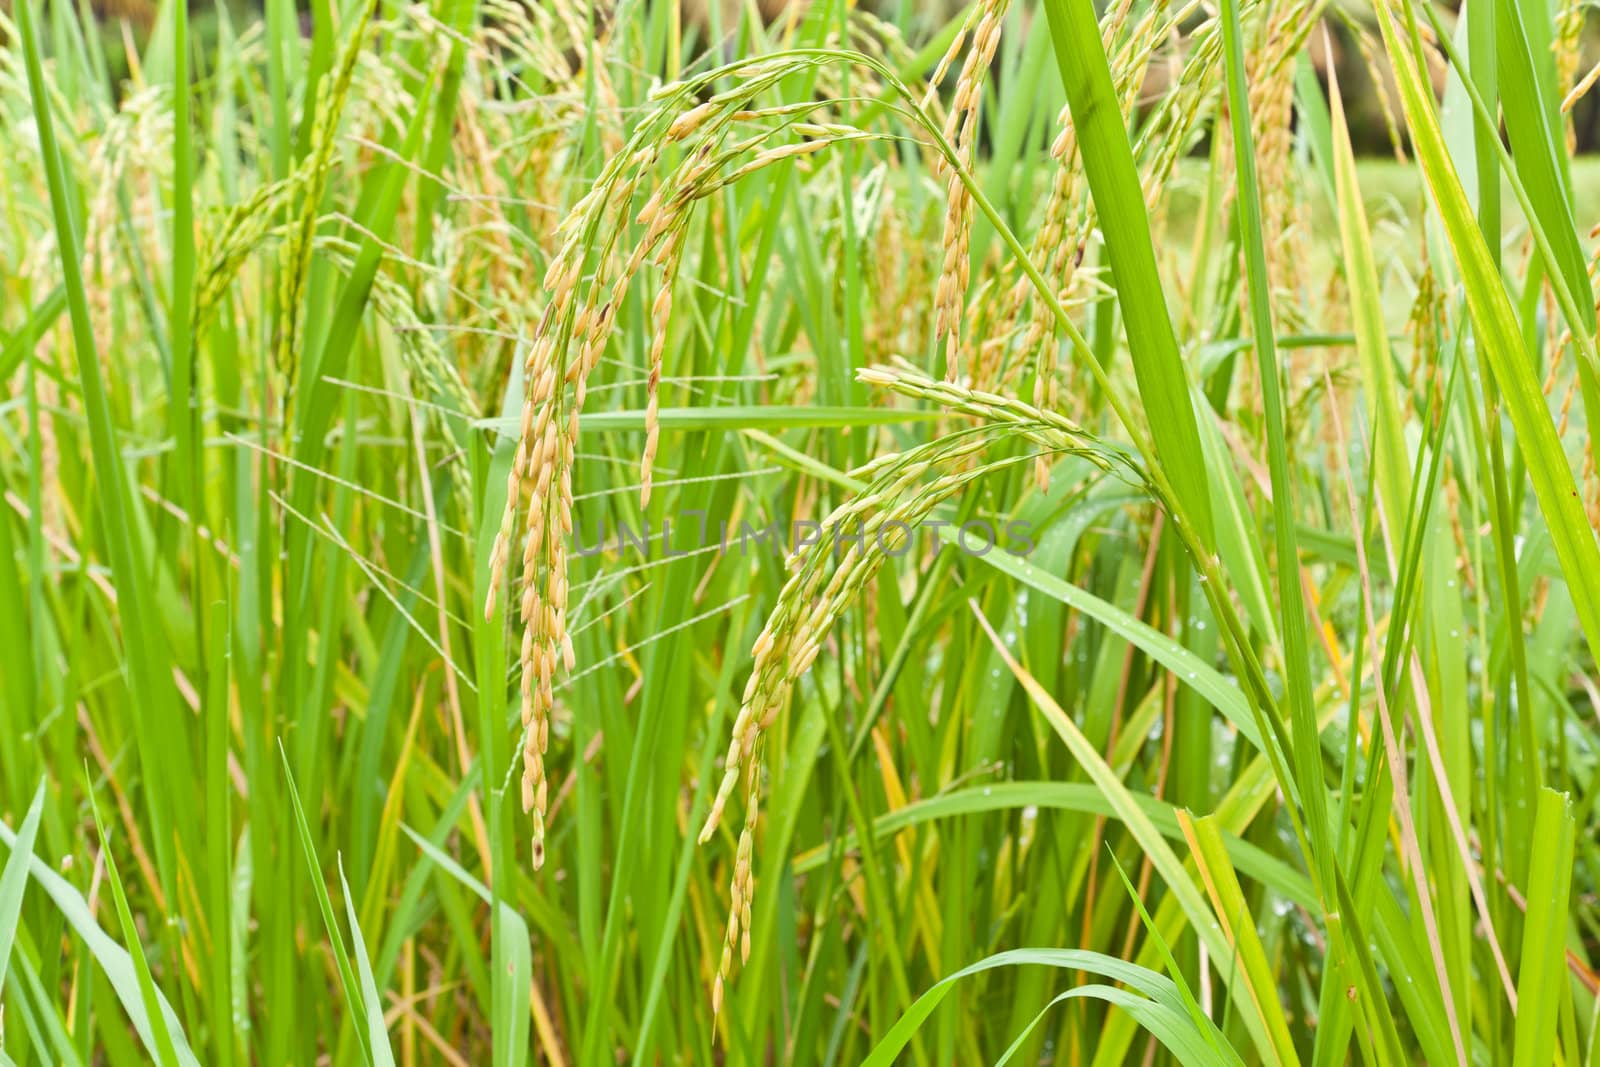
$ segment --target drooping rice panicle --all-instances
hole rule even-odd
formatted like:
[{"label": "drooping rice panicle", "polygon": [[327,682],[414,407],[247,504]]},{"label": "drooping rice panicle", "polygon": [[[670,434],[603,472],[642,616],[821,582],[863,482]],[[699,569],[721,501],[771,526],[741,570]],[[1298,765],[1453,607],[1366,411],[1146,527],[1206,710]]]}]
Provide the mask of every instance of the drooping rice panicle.
[{"label": "drooping rice panicle", "polygon": [[[944,264],[934,295],[934,340],[943,343],[947,379],[956,380],[961,372],[960,330],[970,278],[970,234],[972,222],[972,197],[957,171],[942,165],[939,172],[945,174],[947,205],[943,238]],[[944,128],[945,138],[954,148],[961,166],[970,170],[976,141],[983,86],[998,46],[1002,23],[1010,0],[982,0],[971,46],[960,72]]]}]

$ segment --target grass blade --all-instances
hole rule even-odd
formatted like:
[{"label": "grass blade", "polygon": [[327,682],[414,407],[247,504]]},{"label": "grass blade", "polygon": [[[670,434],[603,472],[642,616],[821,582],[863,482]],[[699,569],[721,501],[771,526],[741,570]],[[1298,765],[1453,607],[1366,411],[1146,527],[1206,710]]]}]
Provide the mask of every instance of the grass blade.
[{"label": "grass blade", "polygon": [[1045,966],[1067,971],[1081,971],[1100,975],[1131,987],[1135,994],[1105,986],[1087,987],[1074,994],[1100,996],[1129,1011],[1169,1047],[1200,1054],[1182,1057],[1182,1063],[1214,1062],[1204,1055],[1207,1047],[1185,1011],[1173,982],[1157,973],[1100,953],[1081,950],[1021,949],[999,953],[955,972],[938,982],[911,1005],[865,1059],[862,1067],[886,1067],[893,1064],[919,1027],[957,983],[967,977],[1000,967],[1023,966]]},{"label": "grass blade", "polygon": [[[978,619],[1002,659],[1080,765],[1101,790],[1166,883],[1169,892],[1178,901],[1189,924],[1215,960],[1230,958],[1231,952],[1220,927],[1186,869],[1133,797],[1078,727],[1034,677],[1017,662],[980,613]],[[1258,1051],[1265,1057],[1274,1050],[1260,1011],[1246,1011],[1244,1020]]]},{"label": "grass blade", "polygon": [[159,996],[140,942],[140,935],[132,915],[98,807],[91,792],[92,810],[117,914],[121,925],[123,936],[129,947],[142,1006],[149,1033],[141,1035],[158,1062],[169,1067],[177,1063],[177,1054]]},{"label": "grass blade", "polygon": [[1179,812],[1178,818],[1217,916],[1243,970],[1243,983],[1256,1010],[1265,1021],[1274,1062],[1293,1065],[1299,1062],[1282,1008],[1269,963],[1247,905],[1214,815],[1198,819],[1185,809]]},{"label": "grass blade", "polygon": [[27,812],[11,844],[11,851],[0,877],[0,988],[3,988],[27,884],[28,869],[33,857],[33,847],[45,797],[45,783],[41,781]]},{"label": "grass blade", "polygon": [[1573,599],[1580,625],[1592,656],[1600,656],[1600,552],[1580,501],[1579,491],[1549,413],[1505,287],[1484,242],[1445,147],[1431,97],[1420,74],[1411,48],[1403,41],[1390,13],[1381,4],[1378,9],[1387,52],[1394,66],[1406,118],[1414,140],[1416,153],[1462,275],[1468,309],[1479,341],[1477,349],[1501,389],[1527,464],[1527,469]]},{"label": "grass blade", "polygon": [[[280,757],[295,818],[295,825],[303,856],[307,866],[330,946],[333,952],[349,1015],[365,1060],[369,1065],[375,1062],[367,1021],[368,1017],[364,999],[340,932],[326,884],[322,874],[311,830],[306,818],[286,755],[280,746]],[[353,1020],[362,1020],[362,1024],[355,1024]]]},{"label": "grass blade", "polygon": [[[83,941],[94,961],[98,963],[114,993],[148,1049],[156,1049],[156,1032],[147,1009],[138,968],[128,950],[119,945],[99,926],[83,896],[69,883],[35,855],[29,862],[30,874],[50,898],[73,933]],[[178,1064],[182,1067],[198,1067],[199,1062],[187,1044],[178,1017],[160,990],[152,988],[152,1000],[158,1007]],[[0,822],[0,842],[15,850],[19,837]]]},{"label": "grass blade", "polygon": [[356,966],[366,1010],[364,1023],[376,1067],[393,1067],[395,1061],[384,1020],[381,995],[375,983],[371,965],[354,907],[354,897],[345,878],[342,861],[339,865],[339,875],[346,908],[346,916],[352,931]]},{"label": "grass blade", "polygon": [[1518,1000],[1513,1067],[1532,1067],[1555,1062],[1556,1034],[1559,1015],[1570,994],[1566,970],[1566,932],[1569,920],[1568,904],[1573,870],[1575,827],[1567,797],[1547,788],[1541,790],[1533,827],[1533,837],[1541,846],[1533,850],[1527,888],[1528,911],[1517,982]]},{"label": "grass blade", "polygon": [[1156,261],[1142,188],[1090,0],[1043,0],[1057,61],[1075,124],[1085,170],[1105,236],[1139,388],[1159,462],[1175,490],[1184,514],[1178,520],[1192,523],[1202,544],[1211,546],[1213,537],[1208,482],[1187,376],[1181,360]]}]

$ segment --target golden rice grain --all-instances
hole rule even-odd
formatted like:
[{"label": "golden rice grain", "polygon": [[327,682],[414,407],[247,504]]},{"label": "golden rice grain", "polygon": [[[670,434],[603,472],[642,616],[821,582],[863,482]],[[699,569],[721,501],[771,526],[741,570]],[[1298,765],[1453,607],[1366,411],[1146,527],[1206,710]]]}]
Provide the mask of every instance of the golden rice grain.
[{"label": "golden rice grain", "polygon": [[[959,173],[941,162],[941,170],[947,172],[947,211],[942,242],[944,262],[935,291],[935,342],[944,342],[947,380],[955,381],[960,375],[960,325],[970,278],[971,195]],[[985,0],[981,6],[971,48],[962,67],[944,130],[945,138],[953,146],[961,170],[971,169],[983,84],[997,48],[1001,25],[1010,0]]]}]

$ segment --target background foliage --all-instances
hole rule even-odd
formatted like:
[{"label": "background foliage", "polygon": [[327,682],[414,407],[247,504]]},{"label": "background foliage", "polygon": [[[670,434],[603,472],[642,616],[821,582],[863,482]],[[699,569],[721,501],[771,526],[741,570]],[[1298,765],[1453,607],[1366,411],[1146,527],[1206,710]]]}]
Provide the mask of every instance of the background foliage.
[{"label": "background foliage", "polygon": [[[1600,496],[1588,420],[1600,398],[1595,341],[1595,170],[1575,155],[1591,78],[1582,5],[1467,0],[1465,11],[1340,9],[1315,0],[981,3],[959,13],[816,3],[763,26],[750,9],[457,0],[269,2],[257,14],[165,4],[135,33],[70,4],[18,1],[0,21],[0,646],[0,1063],[1103,1062],[1599,1063],[1600,798]],[[490,566],[531,383],[538,408],[584,398],[570,449],[570,520],[581,542],[651,523],[653,546],[570,554],[559,571]],[[905,554],[662,549],[663,526],[784,522],[850,516],[1028,524],[1031,554],[959,552],[954,524]],[[543,869],[534,871],[522,798],[520,599],[564,604],[574,663],[553,673]],[[549,506],[563,479],[546,451],[517,480],[523,505]],[[704,844],[695,840],[724,780],[737,785]]]}]

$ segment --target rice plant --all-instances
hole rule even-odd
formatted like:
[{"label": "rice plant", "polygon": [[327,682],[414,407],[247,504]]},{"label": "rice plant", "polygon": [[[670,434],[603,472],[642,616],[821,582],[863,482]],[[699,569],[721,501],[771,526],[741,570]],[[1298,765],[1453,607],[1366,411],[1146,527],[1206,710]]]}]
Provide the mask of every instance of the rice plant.
[{"label": "rice plant", "polygon": [[1577,1],[975,0],[970,4],[320,0],[209,7],[12,2],[0,16],[0,891],[0,1064],[1190,1063],[1600,1065],[1600,485],[1588,419],[1600,406],[1600,168],[1586,155],[1599,59],[1589,5]]}]

